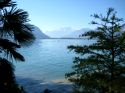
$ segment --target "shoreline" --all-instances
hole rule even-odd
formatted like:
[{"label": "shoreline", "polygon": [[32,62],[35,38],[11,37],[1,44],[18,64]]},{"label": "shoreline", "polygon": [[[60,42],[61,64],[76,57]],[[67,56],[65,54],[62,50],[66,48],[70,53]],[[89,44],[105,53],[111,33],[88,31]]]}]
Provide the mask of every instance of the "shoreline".
[{"label": "shoreline", "polygon": [[50,82],[55,83],[68,84],[72,84],[72,83],[65,79],[57,79],[53,80]]},{"label": "shoreline", "polygon": [[44,81],[34,80],[30,78],[18,78],[17,80],[20,86],[21,85],[22,85],[26,91],[28,93],[45,93],[43,92],[47,89],[52,91],[52,93],[72,93],[72,82],[71,84],[68,80],[64,79],[57,79],[53,80],[46,82],[48,81]]}]

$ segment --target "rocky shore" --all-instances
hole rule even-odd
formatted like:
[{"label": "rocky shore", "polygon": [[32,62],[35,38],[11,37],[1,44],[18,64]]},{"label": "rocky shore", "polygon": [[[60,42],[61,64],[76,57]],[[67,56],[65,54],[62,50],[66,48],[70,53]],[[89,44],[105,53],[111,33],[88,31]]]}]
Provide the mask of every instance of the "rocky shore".
[{"label": "rocky shore", "polygon": [[34,80],[27,78],[28,79],[25,78],[21,79],[23,78],[19,78],[18,77],[17,82],[19,82],[19,84],[23,86],[26,91],[26,92],[31,93],[49,93],[49,92],[46,91],[50,91],[50,93],[67,93],[72,93],[72,84],[69,82],[63,79],[55,80],[50,81],[52,82],[46,82],[44,81],[42,82],[38,80]]}]

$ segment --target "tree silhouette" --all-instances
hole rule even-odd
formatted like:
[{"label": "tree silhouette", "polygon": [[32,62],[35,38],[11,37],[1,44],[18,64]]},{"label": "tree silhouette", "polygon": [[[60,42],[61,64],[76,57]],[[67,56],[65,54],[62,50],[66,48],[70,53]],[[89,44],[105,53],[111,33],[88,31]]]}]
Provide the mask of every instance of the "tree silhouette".
[{"label": "tree silhouette", "polygon": [[74,61],[73,72],[69,73],[66,74],[66,78],[67,78],[72,82],[74,83],[74,93],[98,93],[96,92],[103,93],[124,93],[125,89],[125,79],[125,32],[123,19],[116,17],[116,13],[113,8],[109,8],[106,14],[106,16],[95,14],[91,16],[98,20],[90,22],[94,25],[97,25],[97,29],[95,30],[89,31],[82,34],[82,37],[86,37],[90,40],[93,40],[90,45],[73,46],[74,45],[68,46],[68,50],[69,49],[80,55],[81,56],[75,57]]},{"label": "tree silhouette", "polygon": [[18,86],[18,85],[15,80],[14,69],[14,67],[11,62],[14,60],[19,61],[25,61],[24,57],[16,50],[19,48],[24,47],[32,44],[35,39],[34,35],[32,33],[33,26],[27,23],[29,22],[28,17],[28,13],[25,11],[21,9],[18,9],[16,3],[11,0],[1,0],[0,3],[0,54],[1,52],[0,59],[0,93],[22,93],[21,89]]}]

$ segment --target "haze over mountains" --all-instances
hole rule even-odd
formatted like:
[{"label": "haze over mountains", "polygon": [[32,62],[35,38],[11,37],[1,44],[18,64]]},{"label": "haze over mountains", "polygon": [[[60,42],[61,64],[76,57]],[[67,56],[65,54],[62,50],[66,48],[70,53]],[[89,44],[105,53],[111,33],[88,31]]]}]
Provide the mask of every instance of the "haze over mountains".
[{"label": "haze over mountains", "polygon": [[[57,38],[81,38],[79,36],[83,34],[83,33],[91,30],[93,30],[88,28],[84,28],[77,30],[71,29],[70,27],[66,27],[51,31],[44,31],[40,30],[37,26],[33,26],[35,27],[33,33],[36,37],[38,39],[42,39]],[[125,30],[125,25],[124,23],[122,30],[125,31],[124,28]]]},{"label": "haze over mountains", "polygon": [[61,28],[57,30],[52,31],[48,31],[44,32],[41,30],[36,26],[34,26],[33,34],[35,35],[36,39],[43,39],[56,38],[79,38],[80,35],[87,31],[92,30],[88,28],[83,28],[79,30],[74,30],[68,27],[64,28]]},{"label": "haze over mountains", "polygon": [[51,31],[47,31],[44,33],[52,38],[79,38],[79,35],[83,34],[85,32],[91,30],[87,28],[83,28],[79,30],[74,30],[68,27],[66,28],[62,28],[57,30]]},{"label": "haze over mountains", "polygon": [[50,38],[50,37],[43,33],[42,30],[41,30],[36,26],[34,26],[34,28],[32,32],[35,36],[37,40],[38,39],[46,39]]}]

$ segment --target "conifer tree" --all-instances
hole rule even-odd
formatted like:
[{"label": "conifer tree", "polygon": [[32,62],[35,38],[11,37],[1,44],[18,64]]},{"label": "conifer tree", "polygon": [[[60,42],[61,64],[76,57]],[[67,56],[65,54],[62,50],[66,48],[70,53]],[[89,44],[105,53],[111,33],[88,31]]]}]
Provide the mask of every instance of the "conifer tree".
[{"label": "conifer tree", "polygon": [[[123,19],[117,17],[117,13],[113,8],[109,8],[107,12],[106,11],[106,16],[96,14],[92,15],[96,21],[92,21],[91,24],[95,25],[98,27],[94,30],[92,30],[84,33],[80,36],[88,38],[88,40],[92,43],[88,45],[76,45],[78,46],[71,45],[67,48],[79,55],[77,58],[76,56],[73,62],[74,62],[73,70],[74,69],[71,73],[67,73],[66,76],[74,85],[74,93],[124,93],[125,89],[125,43],[125,27]],[[93,40],[92,42],[90,41]]]}]

